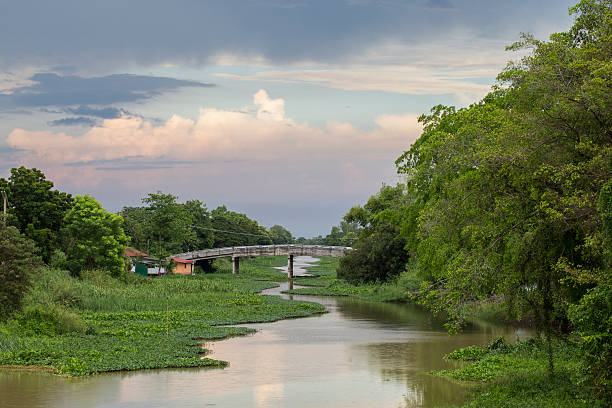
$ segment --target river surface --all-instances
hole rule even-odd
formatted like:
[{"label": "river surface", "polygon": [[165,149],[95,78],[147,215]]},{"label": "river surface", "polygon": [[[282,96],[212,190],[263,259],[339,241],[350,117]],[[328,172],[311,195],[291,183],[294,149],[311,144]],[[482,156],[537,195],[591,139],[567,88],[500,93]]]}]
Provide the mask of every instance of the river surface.
[{"label": "river surface", "polygon": [[[336,298],[280,295],[288,287],[286,282],[279,288],[267,290],[263,293],[322,303],[330,313],[305,318],[284,320],[279,322],[245,325],[259,330],[253,335],[206,343],[205,348],[211,350],[209,357],[229,361],[231,366],[223,369],[215,368],[168,369],[102,374],[83,379],[67,379],[46,373],[27,371],[0,371],[0,406],[13,408],[56,407],[238,407],[362,407],[366,408],[427,407],[460,403],[465,399],[466,389],[443,378],[426,375],[427,371],[453,367],[453,363],[442,360],[442,356],[457,348],[475,344],[483,345],[493,337],[502,335],[511,340],[526,335],[511,328],[490,326],[473,327],[458,335],[449,336],[440,321],[413,305],[373,303],[344,298]],[[303,266],[317,260],[309,257],[296,257],[294,275],[305,274]]]}]

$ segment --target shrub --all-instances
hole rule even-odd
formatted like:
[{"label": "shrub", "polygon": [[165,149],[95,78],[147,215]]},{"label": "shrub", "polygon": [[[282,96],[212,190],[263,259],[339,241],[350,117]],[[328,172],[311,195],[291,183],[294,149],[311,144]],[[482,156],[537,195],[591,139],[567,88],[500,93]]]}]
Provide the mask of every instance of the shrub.
[{"label": "shrub", "polygon": [[352,283],[382,282],[397,276],[404,270],[409,259],[409,254],[405,249],[406,241],[400,236],[397,227],[387,223],[380,223],[371,228],[370,234],[362,233],[357,243],[353,246],[354,250],[347,253],[341,259],[337,272],[337,276]]},{"label": "shrub", "polygon": [[30,278],[33,271],[39,267],[42,263],[39,257],[35,255],[37,251],[34,242],[22,236],[15,227],[0,227],[0,320],[5,320],[21,309],[22,301],[30,284]]},{"label": "shrub", "polygon": [[66,254],[62,251],[58,249],[55,249],[52,254],[49,262],[49,266],[50,266],[57,269],[65,269],[67,266],[67,258]]},{"label": "shrub", "polygon": [[18,315],[15,320],[18,326],[18,330],[24,335],[29,336],[36,335],[51,336],[75,332],[82,333],[87,333],[87,327],[81,318],[77,315],[60,306],[51,304],[52,305],[38,305],[26,307],[22,314]]},{"label": "shrub", "polygon": [[601,284],[593,289],[582,298],[578,305],[570,307],[569,316],[582,340],[581,348],[588,365],[589,373],[601,397],[612,402],[612,282],[608,281]]}]

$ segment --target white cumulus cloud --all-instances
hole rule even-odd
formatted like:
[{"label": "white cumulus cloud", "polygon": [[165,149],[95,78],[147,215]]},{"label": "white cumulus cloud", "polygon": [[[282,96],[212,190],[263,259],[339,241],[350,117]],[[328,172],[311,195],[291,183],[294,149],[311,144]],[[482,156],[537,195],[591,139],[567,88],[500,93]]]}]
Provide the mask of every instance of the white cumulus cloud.
[{"label": "white cumulus cloud", "polygon": [[357,130],[353,125],[343,122],[331,122],[323,129],[285,117],[284,99],[271,99],[265,90],[260,90],[252,97],[256,108],[256,114],[210,108],[200,109],[197,119],[193,120],[175,115],[161,125],[155,125],[141,117],[125,115],[119,118],[104,120],[102,125],[93,127],[81,135],[71,135],[49,131],[34,131],[17,128],[9,134],[6,144],[22,151],[21,159],[30,162],[62,164],[137,158],[204,161],[239,160],[276,160],[291,156],[341,157],[349,155],[351,160],[357,157],[391,153],[397,155],[415,140],[419,132],[416,115],[382,115],[375,119],[378,128],[368,131]]}]

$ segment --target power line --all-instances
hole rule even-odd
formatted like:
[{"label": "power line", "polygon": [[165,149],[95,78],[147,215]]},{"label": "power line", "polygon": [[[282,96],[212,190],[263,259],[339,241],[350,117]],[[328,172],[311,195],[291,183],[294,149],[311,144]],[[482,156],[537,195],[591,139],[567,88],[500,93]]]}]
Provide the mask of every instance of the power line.
[{"label": "power line", "polygon": [[237,232],[233,231],[221,230],[212,228],[208,228],[194,225],[190,226],[193,228],[198,228],[217,232],[221,232],[230,234],[243,235],[251,236],[264,237],[268,237],[269,239],[269,235],[261,234],[254,234]]}]

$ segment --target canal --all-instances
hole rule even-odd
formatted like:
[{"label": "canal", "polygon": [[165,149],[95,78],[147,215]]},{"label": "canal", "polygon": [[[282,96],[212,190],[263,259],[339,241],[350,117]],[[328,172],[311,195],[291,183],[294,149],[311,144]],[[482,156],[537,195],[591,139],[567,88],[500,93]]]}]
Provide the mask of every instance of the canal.
[{"label": "canal", "polygon": [[[475,344],[484,344],[496,336],[502,335],[512,341],[525,334],[511,328],[486,325],[475,326],[458,335],[448,336],[442,322],[415,306],[403,304],[370,303],[347,298],[292,296],[297,300],[315,301],[324,305],[329,313],[306,318],[285,320],[271,323],[245,325],[258,330],[253,335],[206,343],[204,347],[212,351],[209,357],[230,361],[230,366],[224,369],[172,369],[102,374],[83,379],[69,379],[34,371],[0,371],[0,394],[3,407],[175,407],[379,407],[429,407],[461,403],[465,398],[467,389],[444,378],[427,375],[428,371],[452,367],[454,363],[443,361],[442,356],[457,348]],[[297,257],[295,263],[295,275],[303,274],[305,265],[316,260],[308,257]],[[286,282],[281,287],[265,291],[267,295],[278,295],[288,287]]]}]

